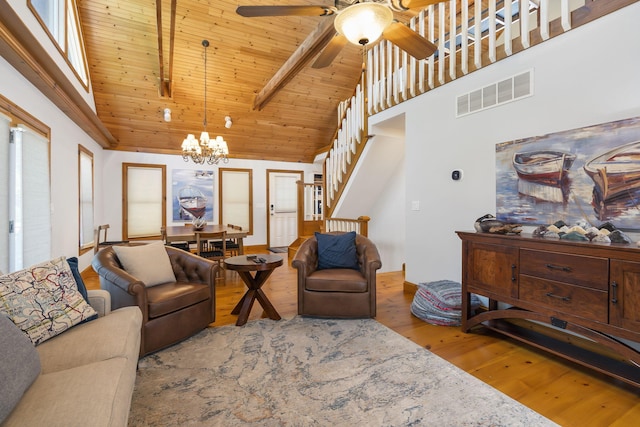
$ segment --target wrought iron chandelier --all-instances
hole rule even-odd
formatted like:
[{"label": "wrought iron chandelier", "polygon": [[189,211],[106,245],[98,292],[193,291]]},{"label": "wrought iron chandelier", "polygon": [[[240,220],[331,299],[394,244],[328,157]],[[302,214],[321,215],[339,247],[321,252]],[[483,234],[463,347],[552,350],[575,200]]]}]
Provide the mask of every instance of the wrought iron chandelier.
[{"label": "wrought iron chandelier", "polygon": [[210,165],[217,164],[221,161],[228,164],[228,156],[229,152],[227,144],[221,135],[211,140],[207,131],[207,51],[209,44],[209,40],[203,40],[202,44],[204,48],[204,108],[203,123],[204,129],[201,134],[199,142],[193,134],[188,134],[186,139],[182,143],[182,155],[186,163],[190,159],[197,164],[204,164],[205,162]]}]

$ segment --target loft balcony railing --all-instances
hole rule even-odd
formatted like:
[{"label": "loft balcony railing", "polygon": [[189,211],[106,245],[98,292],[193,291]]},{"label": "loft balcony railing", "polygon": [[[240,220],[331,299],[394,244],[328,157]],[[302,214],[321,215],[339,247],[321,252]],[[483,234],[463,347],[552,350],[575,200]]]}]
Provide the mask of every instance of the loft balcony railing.
[{"label": "loft balcony railing", "polygon": [[449,0],[430,6],[413,18],[409,24],[411,28],[437,45],[439,50],[426,60],[416,60],[388,41],[381,41],[367,52],[366,68],[353,96],[338,105],[338,128],[325,160],[325,194],[326,216],[331,216],[337,203],[368,138],[368,117],[501,60],[638,1],[630,0]]}]

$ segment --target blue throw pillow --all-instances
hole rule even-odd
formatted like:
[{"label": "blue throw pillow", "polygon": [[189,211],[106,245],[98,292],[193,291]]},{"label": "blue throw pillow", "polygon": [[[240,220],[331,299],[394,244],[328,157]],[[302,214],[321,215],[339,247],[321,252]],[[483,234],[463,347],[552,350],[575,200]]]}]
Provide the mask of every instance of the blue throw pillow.
[{"label": "blue throw pillow", "polygon": [[[86,286],[83,281],[83,280],[79,271],[78,260],[75,256],[67,259],[67,263],[69,264],[71,270],[78,289],[81,294],[87,303],[90,303],[88,297]],[[96,314],[82,321],[81,324],[95,319],[99,316]]]},{"label": "blue throw pillow", "polygon": [[359,270],[359,266],[355,242],[356,236],[356,232],[350,232],[342,234],[323,234],[316,232],[315,236],[318,243],[318,269],[324,269],[343,268]]}]

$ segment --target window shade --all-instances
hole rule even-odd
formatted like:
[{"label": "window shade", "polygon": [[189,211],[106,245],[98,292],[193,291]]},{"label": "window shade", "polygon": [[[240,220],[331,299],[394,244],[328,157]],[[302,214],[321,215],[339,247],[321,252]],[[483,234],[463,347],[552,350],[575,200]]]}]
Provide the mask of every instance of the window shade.
[{"label": "window shade", "polygon": [[80,169],[79,173],[80,179],[79,187],[80,205],[80,247],[85,248],[94,245],[94,237],[93,186],[93,160],[91,155],[80,150],[79,157],[79,161]]},{"label": "window shade", "polygon": [[155,236],[159,235],[162,225],[163,193],[163,173],[162,169],[155,167],[144,167],[128,166],[127,171],[127,218],[128,222],[127,233],[128,238]]},{"label": "window shade", "polygon": [[9,197],[9,149],[10,127],[10,119],[6,116],[0,114],[0,200],[3,203],[0,203],[0,271],[9,272],[9,205],[8,201]]},{"label": "window shade", "polygon": [[251,230],[250,211],[250,194],[251,186],[250,173],[246,171],[221,170],[220,185],[221,183],[221,224],[232,224],[241,226],[243,230]]},{"label": "window shade", "polygon": [[[21,125],[22,132],[14,132],[18,138],[22,137],[22,195],[16,199],[16,215],[20,209],[20,223],[15,223],[15,229],[22,229],[23,257],[22,268],[50,259],[51,249],[51,231],[50,188],[49,159],[49,140]],[[21,200],[21,207],[17,202]]]},{"label": "window shade", "polygon": [[275,194],[275,213],[289,213],[297,211],[297,178],[289,176],[276,176],[275,178],[277,191]]}]

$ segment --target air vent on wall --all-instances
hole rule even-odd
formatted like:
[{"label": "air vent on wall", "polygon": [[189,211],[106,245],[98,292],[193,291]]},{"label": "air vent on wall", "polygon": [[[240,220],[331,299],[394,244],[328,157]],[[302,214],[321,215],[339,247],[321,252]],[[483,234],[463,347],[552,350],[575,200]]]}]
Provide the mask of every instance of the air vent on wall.
[{"label": "air vent on wall", "polygon": [[533,95],[533,70],[530,70],[495,83],[459,96],[457,97],[456,112],[456,116],[460,117],[520,99]]}]

